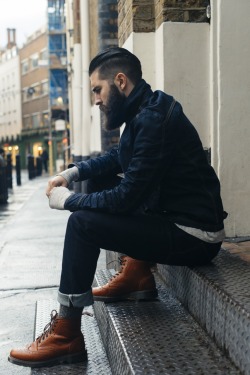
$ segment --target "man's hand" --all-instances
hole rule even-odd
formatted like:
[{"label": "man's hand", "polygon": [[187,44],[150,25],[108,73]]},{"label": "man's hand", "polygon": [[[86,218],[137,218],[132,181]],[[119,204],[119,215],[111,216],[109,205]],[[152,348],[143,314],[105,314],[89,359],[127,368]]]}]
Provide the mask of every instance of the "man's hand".
[{"label": "man's hand", "polygon": [[61,186],[66,188],[68,185],[68,183],[66,179],[61,176],[54,176],[48,183],[48,185],[46,190],[46,194],[49,198],[50,196],[51,190],[56,187],[60,187]]},{"label": "man's hand", "polygon": [[64,210],[64,206],[65,202],[69,196],[73,194],[65,187],[61,186],[57,187],[55,187],[50,191],[49,198],[49,207],[53,209]]},{"label": "man's hand", "polygon": [[73,181],[77,181],[79,177],[79,172],[77,167],[75,165],[74,167],[67,169],[57,174],[53,179],[49,181],[46,193],[49,198],[50,192],[54,187],[60,187],[60,186],[64,187],[68,187]]}]

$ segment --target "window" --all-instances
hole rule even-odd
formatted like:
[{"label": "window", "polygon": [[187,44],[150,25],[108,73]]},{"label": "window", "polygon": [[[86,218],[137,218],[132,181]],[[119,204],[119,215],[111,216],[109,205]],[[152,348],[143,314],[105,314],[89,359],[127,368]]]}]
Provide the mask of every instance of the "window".
[{"label": "window", "polygon": [[67,76],[66,72],[60,69],[52,69],[51,72],[50,89],[49,87],[50,93],[50,100],[52,105],[58,106],[58,98],[62,98],[63,99],[59,99],[60,101],[62,100],[64,104],[67,103],[68,86],[67,81]]},{"label": "window", "polygon": [[31,69],[34,69],[38,67],[39,57],[38,53],[35,53],[37,54],[32,55],[30,59],[31,59]]},{"label": "window", "polygon": [[48,81],[43,81],[45,82],[41,82],[41,95],[47,95],[48,93]]},{"label": "window", "polygon": [[26,129],[32,128],[31,127],[31,120],[30,116],[24,116],[23,119],[23,128]]},{"label": "window", "polygon": [[15,87],[15,74],[16,73],[12,72],[12,87]]},{"label": "window", "polygon": [[29,65],[28,60],[25,60],[21,62],[21,69],[22,75],[23,75],[27,73],[29,69]]},{"label": "window", "polygon": [[40,125],[40,118],[39,113],[35,113],[37,114],[34,114],[30,117],[32,117],[32,128],[38,128]]},{"label": "window", "polygon": [[44,127],[48,127],[49,125],[49,117],[48,112],[44,112],[43,114],[42,112],[42,126]]},{"label": "window", "polygon": [[40,56],[40,60],[44,61],[48,60],[48,53],[47,49],[43,49],[42,51],[41,49]]},{"label": "window", "polygon": [[27,88],[24,88],[22,91],[22,102],[26,102],[27,101],[27,97],[26,92],[27,92]]}]

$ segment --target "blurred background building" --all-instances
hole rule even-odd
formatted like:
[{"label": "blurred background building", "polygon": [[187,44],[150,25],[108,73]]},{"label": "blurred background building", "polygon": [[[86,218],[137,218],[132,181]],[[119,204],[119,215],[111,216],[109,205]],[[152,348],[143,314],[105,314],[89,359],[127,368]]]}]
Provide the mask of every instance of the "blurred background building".
[{"label": "blurred background building", "polygon": [[48,71],[47,63],[48,59],[48,49],[47,32],[46,27],[42,29],[38,30],[28,37],[26,42],[22,48],[19,51],[21,66],[21,79],[22,101],[22,136],[19,148],[20,148],[21,162],[23,169],[26,165],[28,155],[32,155],[36,158],[41,155],[43,150],[47,147],[46,137],[48,137],[49,121],[48,94],[49,90]]},{"label": "blurred background building", "polygon": [[69,136],[70,127],[69,122],[68,93],[68,82],[67,59],[66,29],[65,6],[65,0],[48,0],[48,65],[49,87],[49,123],[50,127],[48,145],[49,143],[50,165],[51,174],[55,170],[60,170],[64,168],[65,160],[67,165],[68,156]]},{"label": "blurred background building", "polygon": [[18,49],[16,45],[16,29],[7,29],[7,43],[5,48],[0,51],[0,144],[2,148],[4,148],[6,154],[10,153],[15,161],[15,155],[19,153],[21,139],[22,123],[21,100],[21,90],[20,67],[20,58],[18,54]]}]

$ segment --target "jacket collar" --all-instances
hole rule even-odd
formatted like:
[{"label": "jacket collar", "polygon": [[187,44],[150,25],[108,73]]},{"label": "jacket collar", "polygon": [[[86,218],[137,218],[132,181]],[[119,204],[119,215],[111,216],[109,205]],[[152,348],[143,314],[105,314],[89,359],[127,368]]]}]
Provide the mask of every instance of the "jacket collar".
[{"label": "jacket collar", "polygon": [[133,89],[127,98],[126,102],[125,103],[125,122],[127,123],[131,121],[133,117],[137,114],[140,108],[143,107],[144,102],[145,102],[152,93],[152,91],[150,85],[146,83],[144,79],[141,79],[139,82]]}]

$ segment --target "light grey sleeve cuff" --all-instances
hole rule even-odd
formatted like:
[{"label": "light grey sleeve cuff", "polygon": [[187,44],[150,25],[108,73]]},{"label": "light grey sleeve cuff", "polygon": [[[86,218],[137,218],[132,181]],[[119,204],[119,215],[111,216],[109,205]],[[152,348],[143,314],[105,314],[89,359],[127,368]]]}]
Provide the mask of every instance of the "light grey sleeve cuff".
[{"label": "light grey sleeve cuff", "polygon": [[69,186],[73,181],[77,181],[79,177],[79,172],[77,167],[75,165],[74,167],[67,169],[64,171],[57,174],[55,175],[59,176],[62,176],[68,183]]},{"label": "light grey sleeve cuff", "polygon": [[93,300],[92,290],[90,290],[82,294],[69,294],[71,295],[64,294],[59,291],[58,292],[58,297],[57,299],[60,304],[64,306],[70,307],[71,306],[80,308],[83,307],[91,305],[93,305],[94,301]]}]

